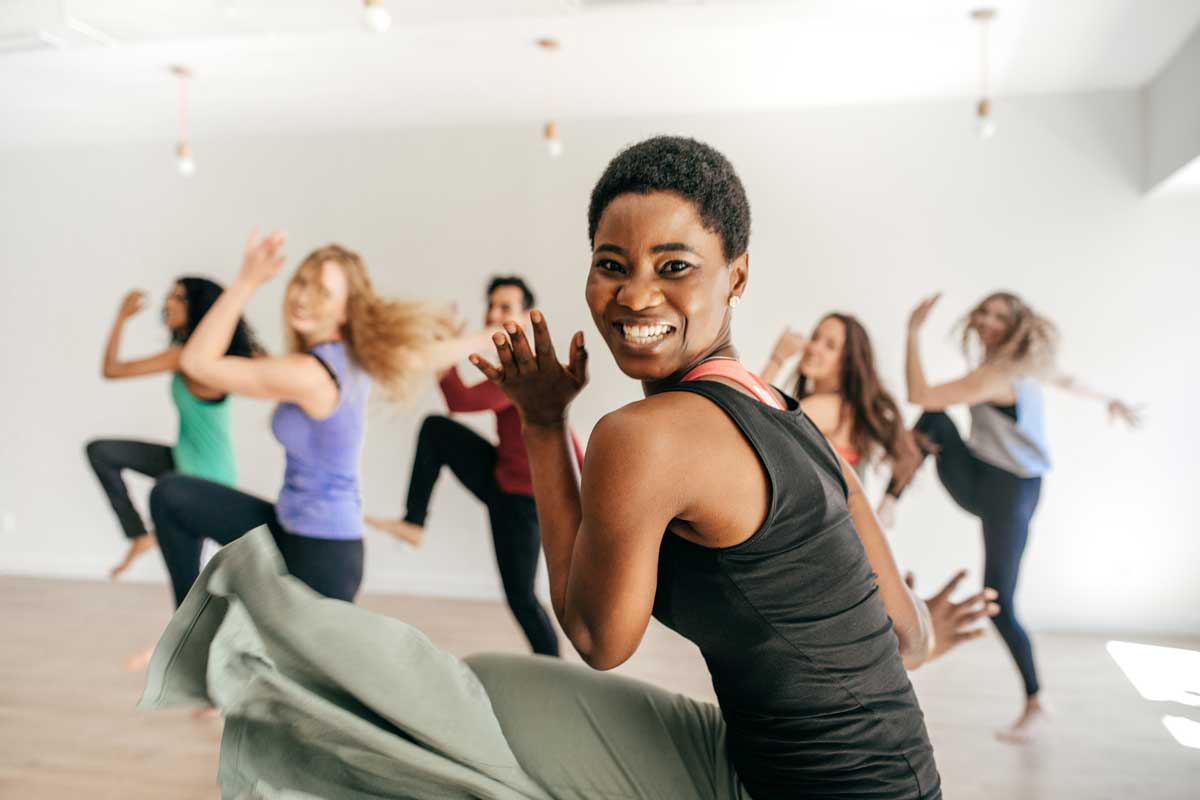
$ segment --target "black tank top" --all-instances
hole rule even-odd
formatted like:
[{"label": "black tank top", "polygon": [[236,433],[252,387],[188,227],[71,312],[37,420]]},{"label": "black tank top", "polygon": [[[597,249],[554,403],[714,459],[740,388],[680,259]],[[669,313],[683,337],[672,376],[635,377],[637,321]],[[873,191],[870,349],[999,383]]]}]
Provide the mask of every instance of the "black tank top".
[{"label": "black tank top", "polygon": [[769,509],[762,525],[747,541],[725,549],[706,548],[667,532],[660,553],[654,617],[698,646],[707,664],[726,725],[728,753],[743,784],[755,800],[810,798],[940,799],[940,780],[918,702],[902,663],[892,625],[880,597],[873,572],[847,510],[847,489],[837,459],[824,437],[790,397],[787,411],[775,410],[725,384],[704,380],[677,384],[670,389],[702,395],[717,405],[735,422],[758,455],[770,485]]}]

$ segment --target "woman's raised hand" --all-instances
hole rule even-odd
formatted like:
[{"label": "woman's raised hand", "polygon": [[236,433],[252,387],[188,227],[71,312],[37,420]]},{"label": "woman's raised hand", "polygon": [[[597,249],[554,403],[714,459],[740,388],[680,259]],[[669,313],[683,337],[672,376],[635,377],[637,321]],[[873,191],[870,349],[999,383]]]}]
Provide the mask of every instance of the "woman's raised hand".
[{"label": "woman's raised hand", "polygon": [[118,311],[118,318],[125,319],[132,317],[145,308],[146,293],[140,290],[131,290],[123,298]]},{"label": "woman's raised hand", "polygon": [[493,335],[499,362],[498,366],[477,355],[470,356],[471,362],[484,373],[487,378],[500,387],[516,406],[525,425],[560,425],[565,419],[567,407],[588,382],[587,357],[581,330],[572,337],[569,361],[564,365],[558,361],[546,322],[541,312],[534,310],[530,315],[533,331],[532,347],[521,326],[511,322],[504,324],[504,332]]},{"label": "woman's raised hand", "polygon": [[908,325],[908,329],[910,333],[915,333],[923,326],[930,312],[933,307],[941,297],[941,293],[939,292],[922,300],[914,309],[911,313]]},{"label": "woman's raised hand", "polygon": [[247,242],[244,252],[242,265],[239,277],[257,287],[273,279],[279,272],[286,259],[286,254],[283,249],[287,238],[286,231],[276,230],[264,237],[260,237],[259,230],[256,226]]},{"label": "woman's raised hand", "polygon": [[781,364],[804,350],[808,342],[803,334],[794,330],[789,326],[783,332],[777,340],[771,354],[771,360]]}]

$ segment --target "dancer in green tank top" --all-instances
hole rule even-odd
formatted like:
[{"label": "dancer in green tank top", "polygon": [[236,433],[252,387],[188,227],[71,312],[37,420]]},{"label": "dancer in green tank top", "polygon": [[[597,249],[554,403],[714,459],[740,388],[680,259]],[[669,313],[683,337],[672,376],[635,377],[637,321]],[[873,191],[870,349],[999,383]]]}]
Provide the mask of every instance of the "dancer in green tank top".
[{"label": "dancer in green tank top", "polygon": [[204,399],[188,388],[188,381],[181,372],[175,372],[171,385],[171,395],[179,416],[178,440],[171,450],[176,472],[204,478],[219,483],[232,486],[236,483],[237,475],[230,434],[230,401],[227,395],[215,400]]},{"label": "dancer in green tank top", "polygon": [[[102,370],[104,377],[112,380],[172,372],[171,394],[180,422],[175,446],[133,439],[96,439],[87,443],[85,452],[130,545],[124,557],[109,573],[114,579],[130,567],[139,556],[155,546],[155,540],[132,503],[121,472],[130,469],[157,480],[163,474],[175,471],[230,485],[237,480],[230,433],[229,399],[225,395],[186,377],[178,365],[183,344],[222,291],[222,286],[204,278],[182,277],[175,282],[163,305],[162,318],[171,336],[169,347],[154,355],[129,361],[120,358],[120,342],[126,321],[145,308],[145,292],[131,290],[122,301],[107,342]],[[228,353],[248,358],[262,352],[247,324],[242,320]]]}]

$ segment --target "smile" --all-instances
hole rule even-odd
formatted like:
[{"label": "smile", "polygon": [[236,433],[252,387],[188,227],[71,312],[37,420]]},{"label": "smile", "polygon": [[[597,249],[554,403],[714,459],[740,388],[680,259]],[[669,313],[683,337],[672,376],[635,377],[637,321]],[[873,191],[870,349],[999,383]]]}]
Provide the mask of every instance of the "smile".
[{"label": "smile", "polygon": [[675,332],[675,326],[660,322],[631,322],[618,322],[613,324],[614,328],[620,333],[626,342],[634,344],[653,344],[663,340]]}]

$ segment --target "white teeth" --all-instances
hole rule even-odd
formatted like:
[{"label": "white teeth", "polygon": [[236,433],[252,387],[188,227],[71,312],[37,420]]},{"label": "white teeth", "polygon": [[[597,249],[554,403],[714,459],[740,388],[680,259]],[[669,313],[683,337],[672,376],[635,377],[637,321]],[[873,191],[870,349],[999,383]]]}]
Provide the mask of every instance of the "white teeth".
[{"label": "white teeth", "polygon": [[637,343],[648,343],[663,338],[672,331],[672,327],[665,324],[650,324],[648,325],[622,325],[621,327],[624,337],[629,341]]}]

